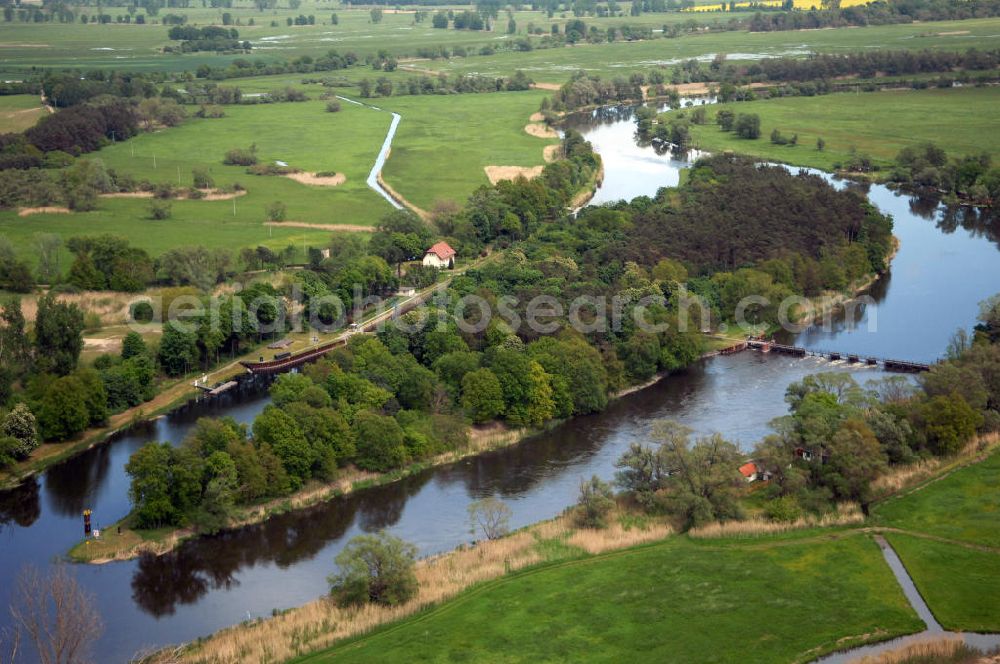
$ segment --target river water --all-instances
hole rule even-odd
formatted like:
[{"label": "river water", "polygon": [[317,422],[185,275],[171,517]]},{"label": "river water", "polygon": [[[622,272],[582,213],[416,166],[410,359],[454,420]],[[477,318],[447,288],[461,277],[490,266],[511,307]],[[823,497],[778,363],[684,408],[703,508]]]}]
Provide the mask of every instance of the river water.
[{"label": "river water", "polygon": [[[749,353],[711,359],[611,404],[604,413],[575,419],[513,447],[422,473],[391,485],[366,490],[305,511],[279,516],[264,524],[186,543],[170,555],[73,569],[79,579],[95,596],[107,626],[98,644],[98,661],[121,662],[142,648],[186,641],[227,626],[309,601],[322,594],[336,555],[351,536],[383,528],[416,544],[423,555],[449,550],[470,539],[465,510],[471,501],[493,494],[510,504],[515,528],[553,516],[575,501],[579,479],[595,474],[610,480],[614,461],[631,442],[646,440],[653,420],[674,417],[700,432],[718,431],[747,448],[768,432],[768,421],[787,412],[782,396],[788,384],[816,371],[852,371],[862,381],[883,375],[879,370],[831,363],[815,357],[801,359]],[[803,332],[795,341],[811,347],[921,361],[939,358],[956,327],[973,325],[978,302],[1000,289],[997,228],[970,214],[946,214],[932,202],[914,201],[877,185],[869,190],[871,201],[894,216],[901,247],[889,274],[872,289],[873,303],[837,320],[829,329]],[[179,443],[198,416],[226,414],[247,422],[267,404],[264,385],[248,383],[214,401],[198,403],[137,429],[115,441],[59,465],[16,490],[0,494],[0,607],[7,606],[13,578],[24,563],[44,565],[57,559],[82,536],[81,510],[93,508],[95,524],[110,524],[128,512],[127,479],[123,467],[132,452],[150,439]],[[675,184],[684,162],[635,142],[630,109],[583,117],[575,123],[605,159],[606,176],[595,202],[653,194],[659,187]],[[9,620],[6,611],[0,611],[0,625]]]}]

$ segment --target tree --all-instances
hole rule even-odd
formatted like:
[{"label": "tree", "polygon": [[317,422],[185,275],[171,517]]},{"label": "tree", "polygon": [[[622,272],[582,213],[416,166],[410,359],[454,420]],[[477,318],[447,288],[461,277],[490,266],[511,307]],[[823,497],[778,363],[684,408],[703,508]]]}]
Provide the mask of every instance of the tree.
[{"label": "tree", "polygon": [[370,14],[371,22],[377,24],[381,22],[383,17],[383,9],[379,7],[375,7],[370,10]]},{"label": "tree", "polygon": [[657,451],[659,468],[666,469],[667,474],[660,476],[660,485],[664,492],[664,502],[667,509],[682,519],[687,528],[699,526],[714,520],[724,520],[741,517],[741,508],[736,499],[736,491],[742,481],[737,469],[743,458],[738,447],[716,435],[700,438],[692,444],[690,440],[691,430],[673,421],[661,420],[653,424],[653,439],[661,442]]},{"label": "tree", "polygon": [[40,402],[35,410],[40,434],[44,440],[66,440],[84,430],[91,420],[85,388],[76,376],[63,376],[53,381],[46,387]]},{"label": "tree", "polygon": [[[0,303],[0,362],[1,372],[12,378],[20,375],[28,369],[31,348],[26,331],[26,321],[21,306],[20,298],[12,297]],[[0,393],[0,404],[6,403],[7,395]]]},{"label": "tree", "polygon": [[430,229],[419,217],[407,211],[398,210],[383,217],[369,243],[369,252],[382,258],[391,265],[397,265],[397,275],[401,273],[401,264],[406,261],[413,260],[421,256],[431,241]]},{"label": "tree", "polygon": [[130,331],[124,338],[122,344],[121,356],[123,360],[127,360],[133,357],[148,355],[148,350],[144,340],[140,334],[134,331]]},{"label": "tree", "polygon": [[335,560],[339,569],[338,573],[328,578],[332,594],[342,606],[372,603],[393,606],[405,603],[417,594],[418,582],[414,573],[414,565],[417,548],[413,545],[381,531],[375,535],[361,535],[353,538]]},{"label": "tree", "polygon": [[63,376],[70,373],[75,369],[82,348],[83,314],[77,305],[57,301],[54,294],[50,292],[38,300],[35,329],[36,366],[39,371],[49,371]]},{"label": "tree", "polygon": [[179,376],[196,367],[199,356],[197,345],[197,332],[183,329],[182,326],[172,321],[167,321],[163,327],[163,332],[157,356],[159,363],[168,376]]},{"label": "tree", "polygon": [[90,661],[90,649],[103,632],[103,624],[92,597],[78,584],[65,565],[58,565],[46,575],[33,566],[25,567],[18,576],[16,588],[10,609],[16,628],[25,632],[34,646],[36,655],[42,664],[79,664]]},{"label": "tree", "polygon": [[607,516],[615,505],[611,486],[607,483],[594,474],[590,480],[581,480],[579,497],[577,504],[576,520],[579,525],[586,528],[605,528],[607,524]]},{"label": "tree", "polygon": [[490,421],[502,414],[504,407],[504,399],[501,385],[496,375],[489,368],[482,368],[467,372],[461,380],[462,390],[462,405],[472,418],[474,422],[480,423]]},{"label": "tree", "polygon": [[473,502],[468,507],[468,511],[472,534],[476,533],[477,529],[482,530],[483,534],[487,539],[492,540],[502,537],[509,532],[509,522],[513,512],[504,502],[491,496]]},{"label": "tree", "polygon": [[154,443],[146,444],[131,456],[125,468],[131,479],[129,493],[138,528],[154,528],[175,523],[178,515],[171,498],[171,481],[172,449],[169,443]]},{"label": "tree", "polygon": [[959,393],[955,392],[949,395],[939,395],[928,400],[918,411],[918,417],[921,422],[931,450],[938,455],[951,455],[961,450],[963,445],[974,436],[978,427],[982,425],[983,417],[981,413],[974,410]]},{"label": "tree", "polygon": [[26,458],[39,444],[36,418],[26,403],[18,403],[7,416],[4,422],[2,431],[4,436],[13,438],[18,442],[14,453],[20,458]]},{"label": "tree", "polygon": [[310,471],[316,459],[315,451],[309,443],[297,421],[281,409],[269,404],[253,422],[254,441],[269,444],[282,463],[287,472],[294,488],[301,486],[302,482],[310,476]]},{"label": "tree", "polygon": [[817,151],[824,151],[825,149],[826,144],[825,140],[821,137],[818,137],[816,143],[816,147]]},{"label": "tree", "polygon": [[741,114],[737,116],[734,127],[736,133],[739,137],[747,139],[756,139],[760,137],[761,132],[759,115],[755,114]]},{"label": "tree", "polygon": [[363,411],[356,416],[353,427],[355,432],[357,451],[356,465],[360,468],[381,473],[401,466],[406,462],[406,451],[403,432],[398,423],[394,418],[378,414],[371,411]]}]

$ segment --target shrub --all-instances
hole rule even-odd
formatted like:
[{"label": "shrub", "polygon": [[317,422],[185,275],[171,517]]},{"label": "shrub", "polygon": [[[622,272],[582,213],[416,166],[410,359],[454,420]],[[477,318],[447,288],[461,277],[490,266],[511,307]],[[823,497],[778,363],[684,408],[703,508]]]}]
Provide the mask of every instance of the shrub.
[{"label": "shrub", "polygon": [[225,156],[223,163],[227,165],[252,166],[258,162],[254,147],[249,149],[233,149],[228,151]]},{"label": "shrub", "polygon": [[589,480],[582,480],[580,486],[580,494],[578,499],[576,520],[580,526],[590,528],[603,528],[607,526],[607,515],[614,506],[613,496],[611,486],[595,475]]},{"label": "shrub", "polygon": [[340,112],[342,107],[340,101],[336,100],[330,100],[326,105],[326,111],[332,113]]},{"label": "shrub", "polygon": [[162,220],[170,218],[172,212],[170,203],[162,200],[154,200],[150,202],[149,209],[149,218],[155,220]]},{"label": "shrub", "polygon": [[381,531],[375,535],[361,535],[353,538],[336,558],[339,573],[328,578],[332,594],[342,606],[372,603],[392,606],[404,603],[416,595],[418,584],[413,568],[417,550],[414,545]]},{"label": "shrub", "polygon": [[209,189],[215,186],[214,180],[205,167],[195,167],[192,171],[193,186],[197,189]]},{"label": "shrub", "polygon": [[280,201],[274,201],[265,208],[267,219],[272,222],[280,222],[285,220],[286,216],[286,205]]}]

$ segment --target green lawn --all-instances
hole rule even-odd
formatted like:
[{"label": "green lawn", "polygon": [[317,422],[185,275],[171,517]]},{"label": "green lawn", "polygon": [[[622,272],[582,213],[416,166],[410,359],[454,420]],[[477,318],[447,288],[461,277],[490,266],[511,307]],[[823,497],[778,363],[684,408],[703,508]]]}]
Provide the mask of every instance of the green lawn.
[{"label": "green lawn", "polygon": [[[892,161],[901,148],[922,141],[934,141],[953,156],[977,154],[987,151],[996,159],[1000,156],[1000,116],[987,110],[1000,104],[1000,89],[994,87],[980,88],[962,88],[915,90],[899,90],[857,94],[845,93],[811,97],[791,97],[721,105],[708,109],[710,125],[692,126],[696,146],[711,151],[731,150],[796,165],[832,170],[836,163],[847,161],[852,147],[873,157],[884,165]],[[741,139],[731,132],[722,132],[714,122],[715,112],[726,108],[736,113],[755,113],[761,117],[761,138],[754,140]],[[798,133],[798,145],[776,145],[770,142],[770,134],[776,127],[786,138]],[[815,144],[820,136],[826,141],[825,149],[819,152]]]},{"label": "green lawn", "polygon": [[532,569],[480,586],[443,605],[344,645],[303,658],[301,662],[424,661],[581,661],[778,662],[803,661],[853,642],[852,637],[878,633],[881,638],[920,630],[920,625],[872,540],[856,535],[839,538],[735,545],[718,542],[711,545],[678,538],[615,553]]},{"label": "green lawn", "polygon": [[1000,548],[1000,452],[995,452],[985,461],[961,469],[906,496],[888,501],[877,508],[875,514],[877,524],[926,533],[941,537]]},{"label": "green lawn", "polygon": [[402,117],[383,176],[391,186],[420,207],[429,208],[440,198],[462,202],[480,185],[489,183],[483,168],[488,165],[529,166],[543,164],[543,148],[558,141],[530,136],[523,130],[531,114],[537,111],[545,92],[532,90],[523,92],[386,98],[371,101],[379,106],[400,113]]},{"label": "green lawn", "polygon": [[903,562],[921,594],[942,626],[955,631],[1000,632],[1000,553],[979,551],[953,544],[947,544],[899,534],[890,534],[886,536]]},{"label": "green lawn", "polygon": [[20,132],[34,125],[46,112],[42,106],[39,98],[34,95],[11,95],[9,96],[0,96],[0,133]]}]

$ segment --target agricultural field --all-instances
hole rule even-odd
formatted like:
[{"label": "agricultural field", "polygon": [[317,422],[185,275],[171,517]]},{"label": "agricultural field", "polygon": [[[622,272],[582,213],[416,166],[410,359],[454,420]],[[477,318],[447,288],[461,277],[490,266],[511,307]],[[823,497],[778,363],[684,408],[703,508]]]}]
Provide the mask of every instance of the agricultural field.
[{"label": "agricultural field", "polygon": [[[475,588],[438,607],[354,641],[296,661],[314,663],[404,659],[408,661],[495,660],[499,652],[509,661],[581,660],[596,661],[718,661],[773,662],[802,661],[857,641],[859,635],[879,634],[881,638],[920,630],[921,623],[911,610],[874,542],[864,536],[737,543],[717,541],[707,544],[679,537],[610,554],[533,568]],[[808,614],[808,630],[800,622]]]},{"label": "agricultural field", "polygon": [[0,133],[20,132],[34,125],[46,112],[42,106],[39,98],[33,95],[11,95],[9,96],[0,96]]},{"label": "agricultural field", "polygon": [[[903,147],[922,141],[934,141],[953,156],[975,155],[988,151],[995,159],[1000,157],[1000,136],[996,131],[996,118],[982,110],[1000,104],[1000,89],[994,87],[978,88],[963,88],[912,90],[892,90],[861,94],[843,93],[812,97],[791,97],[717,105],[708,109],[709,125],[691,125],[695,146],[710,151],[730,150],[776,161],[830,171],[850,157],[852,149],[869,155],[884,166],[890,163]],[[759,115],[761,120],[761,138],[753,140],[742,139],[731,132],[722,132],[714,122],[715,114],[722,109]],[[775,145],[769,138],[773,129],[778,129],[786,139],[798,134],[797,145]],[[821,152],[817,148],[817,138],[824,138],[825,146]]]},{"label": "agricultural field", "polygon": [[517,92],[447,96],[392,97],[375,101],[379,106],[400,113],[403,118],[394,140],[391,155],[383,170],[383,177],[393,188],[419,207],[430,209],[437,200],[445,199],[463,202],[478,185],[489,184],[483,168],[492,165],[531,167],[544,164],[543,149],[558,142],[555,138],[546,139],[528,135],[523,129],[547,93],[541,91]]}]

